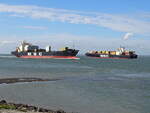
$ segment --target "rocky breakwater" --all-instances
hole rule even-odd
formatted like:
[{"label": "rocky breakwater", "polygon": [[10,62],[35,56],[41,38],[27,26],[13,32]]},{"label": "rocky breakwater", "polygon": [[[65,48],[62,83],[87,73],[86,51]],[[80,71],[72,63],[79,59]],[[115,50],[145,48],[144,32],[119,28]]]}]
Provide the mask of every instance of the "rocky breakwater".
[{"label": "rocky breakwater", "polygon": [[66,112],[62,110],[58,110],[56,111],[43,108],[30,105],[24,104],[9,103],[4,100],[1,100],[0,103],[0,113],[24,113],[22,112],[31,113],[66,113]]}]

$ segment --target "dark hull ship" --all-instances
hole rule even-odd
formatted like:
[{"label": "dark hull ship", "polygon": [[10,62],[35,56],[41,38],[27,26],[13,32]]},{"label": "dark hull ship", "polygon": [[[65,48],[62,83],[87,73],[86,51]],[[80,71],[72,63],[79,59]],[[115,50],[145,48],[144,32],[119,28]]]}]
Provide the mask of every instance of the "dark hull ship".
[{"label": "dark hull ship", "polygon": [[11,52],[11,54],[17,56],[15,57],[24,58],[48,58],[63,59],[79,59],[79,58],[75,56],[78,54],[79,50],[73,49],[69,49],[71,48],[66,47],[58,51],[51,51],[51,47],[49,46],[46,47],[46,49],[40,49],[37,45],[33,45],[24,41],[23,41],[20,46],[16,48],[16,50]]},{"label": "dark hull ship", "polygon": [[121,47],[120,49],[119,47],[117,51],[95,51],[87,52],[85,55],[89,57],[101,58],[106,59],[135,59],[138,57],[137,53],[136,55],[134,51],[128,51],[124,49],[126,48]]}]

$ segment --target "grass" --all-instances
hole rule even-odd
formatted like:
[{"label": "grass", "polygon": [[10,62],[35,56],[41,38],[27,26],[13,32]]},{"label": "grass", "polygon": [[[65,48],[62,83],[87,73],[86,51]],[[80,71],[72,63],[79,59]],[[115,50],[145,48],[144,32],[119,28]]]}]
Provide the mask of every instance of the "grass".
[{"label": "grass", "polygon": [[[11,110],[15,110],[16,108],[16,106],[14,105],[4,104],[0,104],[0,110],[3,109]],[[22,108],[18,109],[18,111],[27,112],[27,109],[25,108]]]},{"label": "grass", "polygon": [[0,109],[15,109],[17,108],[13,105],[8,105],[2,104],[1,106],[0,104]]}]

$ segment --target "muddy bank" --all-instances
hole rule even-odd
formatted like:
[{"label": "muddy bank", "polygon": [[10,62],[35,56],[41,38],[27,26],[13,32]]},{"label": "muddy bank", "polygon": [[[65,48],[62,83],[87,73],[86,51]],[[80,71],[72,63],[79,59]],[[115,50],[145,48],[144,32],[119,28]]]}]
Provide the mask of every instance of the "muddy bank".
[{"label": "muddy bank", "polygon": [[4,84],[2,83],[9,84],[17,83],[26,82],[38,82],[36,81],[41,82],[52,81],[63,80],[61,79],[56,79],[58,78],[53,79],[49,79],[37,78],[1,78],[0,80],[0,84]]},{"label": "muddy bank", "polygon": [[20,113],[24,112],[29,113],[68,113],[62,110],[58,110],[56,111],[48,109],[43,108],[30,105],[24,104],[9,103],[4,100],[1,100],[0,103],[0,113]]}]

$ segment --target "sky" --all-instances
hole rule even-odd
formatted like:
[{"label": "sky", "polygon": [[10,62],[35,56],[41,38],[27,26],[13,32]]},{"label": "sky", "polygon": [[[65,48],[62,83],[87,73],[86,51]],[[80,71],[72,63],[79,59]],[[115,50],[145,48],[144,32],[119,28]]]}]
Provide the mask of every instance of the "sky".
[{"label": "sky", "polygon": [[21,41],[25,40],[34,44],[36,44],[43,48],[48,45],[52,45],[52,49],[56,50],[62,47],[66,46],[73,47],[74,44],[76,49],[80,49],[80,54],[84,54],[86,51],[93,50],[115,50],[121,46],[125,46],[129,50],[134,50],[140,55],[150,55],[150,6],[149,8],[150,0],[0,0],[0,53],[9,53],[15,49]]}]

